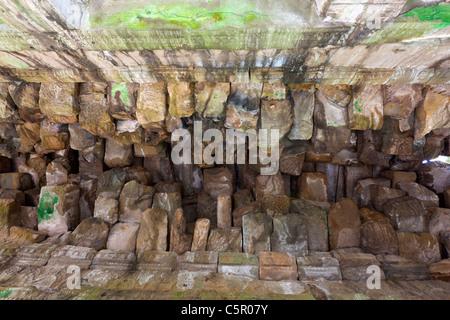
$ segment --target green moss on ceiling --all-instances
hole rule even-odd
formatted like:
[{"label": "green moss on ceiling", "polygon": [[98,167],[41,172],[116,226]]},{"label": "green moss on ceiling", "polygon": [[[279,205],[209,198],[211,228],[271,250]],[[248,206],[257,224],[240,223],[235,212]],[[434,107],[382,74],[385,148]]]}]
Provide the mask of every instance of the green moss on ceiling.
[{"label": "green moss on ceiling", "polygon": [[432,28],[442,28],[446,27],[450,25],[450,4],[442,3],[434,6],[426,7],[422,7],[416,8],[403,15],[404,18],[417,17],[421,21],[426,21],[431,22],[436,21]]},{"label": "green moss on ceiling", "polygon": [[103,13],[91,16],[90,21],[91,28],[101,27],[104,28],[125,28],[141,30],[146,30],[152,26],[163,27],[171,27],[175,26],[190,29],[198,29],[202,28],[211,29],[215,29],[232,26],[233,27],[239,27],[244,26],[256,20],[262,19],[265,16],[255,11],[254,5],[241,1],[236,0],[232,5],[223,6],[213,9],[207,9],[200,7],[192,6],[187,3],[181,3],[170,4],[156,3],[143,7],[128,9],[108,15]]},{"label": "green moss on ceiling", "polygon": [[427,35],[438,31],[450,26],[450,4],[442,3],[438,5],[427,7],[419,7],[412,10],[407,13],[402,15],[393,22],[389,23],[380,30],[376,31],[372,36],[360,43],[368,45],[387,43],[393,43],[411,39],[419,39]]}]

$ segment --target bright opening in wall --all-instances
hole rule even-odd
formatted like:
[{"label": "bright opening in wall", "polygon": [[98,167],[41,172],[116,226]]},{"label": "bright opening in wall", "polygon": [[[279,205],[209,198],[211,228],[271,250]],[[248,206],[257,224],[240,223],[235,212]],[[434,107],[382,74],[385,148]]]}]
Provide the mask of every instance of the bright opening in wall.
[{"label": "bright opening in wall", "polygon": [[442,162],[450,164],[450,157],[441,155],[436,158],[429,160],[425,160],[421,163],[436,162],[434,161]]}]

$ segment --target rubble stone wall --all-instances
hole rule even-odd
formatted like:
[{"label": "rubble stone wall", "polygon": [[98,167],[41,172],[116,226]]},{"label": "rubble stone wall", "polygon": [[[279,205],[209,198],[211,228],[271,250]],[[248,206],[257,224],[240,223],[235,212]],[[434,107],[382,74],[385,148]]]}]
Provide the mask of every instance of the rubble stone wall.
[{"label": "rubble stone wall", "polygon": [[[344,273],[346,259],[362,259],[369,264],[371,258],[358,256],[362,252],[373,255],[396,255],[429,265],[448,258],[450,250],[450,164],[443,162],[426,162],[441,155],[450,157],[450,85],[369,85],[363,86],[266,83],[159,82],[153,83],[22,83],[0,83],[0,229],[3,242],[44,243],[90,247],[99,252],[93,261],[103,266],[111,257],[111,252],[121,253],[121,263],[127,263],[130,254],[145,258],[146,253],[154,251],[172,251],[180,255],[196,251],[260,253],[260,266],[265,278],[270,279],[273,266],[291,257],[312,257],[311,253],[333,251]],[[280,129],[280,152],[279,171],[273,175],[260,175],[261,163],[224,165],[194,164],[174,164],[171,160],[171,133],[182,127],[193,132],[194,121],[201,121],[203,130],[214,128],[224,132],[228,128],[243,132],[249,129]],[[352,255],[341,257],[337,249],[360,247]],[[288,254],[284,256],[268,255],[269,251]],[[206,149],[210,141],[203,141],[202,146]]]}]

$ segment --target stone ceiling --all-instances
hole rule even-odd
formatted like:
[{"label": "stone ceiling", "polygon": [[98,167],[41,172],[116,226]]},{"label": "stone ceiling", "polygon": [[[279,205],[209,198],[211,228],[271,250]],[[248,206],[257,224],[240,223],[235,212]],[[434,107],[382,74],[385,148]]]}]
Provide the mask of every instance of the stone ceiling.
[{"label": "stone ceiling", "polygon": [[279,1],[253,0],[246,1],[228,0],[152,1],[144,0],[0,0],[0,82],[17,81],[39,82],[48,81],[79,82],[95,81],[118,82],[194,81],[231,82],[266,82],[344,84],[392,84],[403,83],[446,84],[450,83],[450,1],[410,0],[311,0],[307,1],[283,0]]}]

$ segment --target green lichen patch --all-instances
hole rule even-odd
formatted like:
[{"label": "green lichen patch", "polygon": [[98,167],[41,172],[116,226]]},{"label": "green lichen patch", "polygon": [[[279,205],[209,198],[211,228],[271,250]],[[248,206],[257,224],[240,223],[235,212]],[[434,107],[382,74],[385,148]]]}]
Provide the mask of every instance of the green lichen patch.
[{"label": "green lichen patch", "polygon": [[355,110],[360,113],[362,112],[361,106],[360,108],[361,102],[359,100],[355,100],[354,103]]},{"label": "green lichen patch", "polygon": [[141,30],[145,30],[149,28],[153,25],[164,26],[176,26],[188,29],[195,29],[204,28],[213,29],[231,26],[240,27],[263,17],[263,15],[255,11],[254,6],[245,2],[240,2],[236,1],[233,6],[229,5],[223,6],[213,9],[209,9],[193,6],[188,3],[183,2],[171,4],[157,3],[153,3],[144,7],[137,7],[118,12],[105,17],[104,13],[91,16],[90,21],[91,28],[101,27],[108,28],[125,28]]},{"label": "green lichen patch", "polygon": [[9,290],[0,291],[0,299],[3,299],[8,297],[13,291],[13,289],[7,289]]},{"label": "green lichen patch", "polygon": [[53,215],[55,211],[55,206],[59,201],[59,197],[56,195],[52,195],[49,190],[44,190],[43,192],[42,190],[41,198],[37,208],[38,218],[38,223],[49,220]]},{"label": "green lichen patch", "polygon": [[433,6],[416,8],[403,15],[404,18],[413,17],[417,17],[420,21],[437,22],[433,26],[433,28],[437,29],[446,27],[450,25],[450,4],[443,3]]},{"label": "green lichen patch", "polygon": [[416,8],[406,13],[376,32],[369,38],[361,42],[361,44],[372,45],[372,44],[393,43],[409,39],[419,39],[429,34],[450,26],[450,4],[443,3],[433,6]]},{"label": "green lichen patch", "polygon": [[118,84],[114,84],[111,89],[111,96],[115,97],[116,96],[116,92],[118,92],[120,100],[122,101],[125,106],[131,106],[131,100],[129,95],[129,91],[126,85],[126,83],[116,83]]}]

